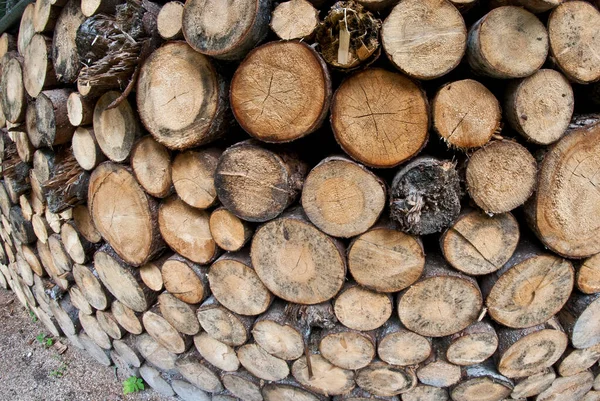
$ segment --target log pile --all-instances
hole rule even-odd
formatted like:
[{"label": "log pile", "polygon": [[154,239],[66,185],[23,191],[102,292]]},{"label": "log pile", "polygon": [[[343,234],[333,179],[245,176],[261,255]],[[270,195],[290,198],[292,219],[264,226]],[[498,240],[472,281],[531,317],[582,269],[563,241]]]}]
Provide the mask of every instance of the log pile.
[{"label": "log pile", "polygon": [[102,365],[115,365],[121,376],[139,375],[159,393],[184,400],[243,401],[404,401],[600,400],[600,35],[600,12],[592,2],[549,0],[291,0],[273,4],[270,0],[192,0],[160,4],[145,0],[38,0],[25,9],[16,37],[5,32],[0,39],[0,239],[0,286],[11,289],[54,336],[63,335]]}]

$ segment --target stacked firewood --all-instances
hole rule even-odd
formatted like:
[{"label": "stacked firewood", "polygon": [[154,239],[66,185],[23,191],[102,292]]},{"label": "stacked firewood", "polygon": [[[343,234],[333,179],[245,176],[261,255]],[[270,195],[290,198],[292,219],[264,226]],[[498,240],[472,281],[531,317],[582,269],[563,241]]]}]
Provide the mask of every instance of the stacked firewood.
[{"label": "stacked firewood", "polygon": [[600,400],[600,112],[600,12],[592,2],[551,0],[291,0],[277,4],[267,0],[191,0],[159,4],[144,0],[38,0],[25,9],[17,35],[0,37],[0,155],[2,159],[0,285],[11,289],[55,336],[62,335],[103,365],[116,365],[123,376],[139,375],[158,392],[186,400],[303,401],[399,401]]}]

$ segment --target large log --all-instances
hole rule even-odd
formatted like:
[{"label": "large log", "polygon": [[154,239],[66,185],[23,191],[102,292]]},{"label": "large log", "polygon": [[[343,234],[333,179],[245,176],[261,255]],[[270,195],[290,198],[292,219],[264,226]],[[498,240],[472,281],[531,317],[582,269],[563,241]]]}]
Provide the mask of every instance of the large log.
[{"label": "large log", "polygon": [[61,13],[56,23],[56,28],[54,32],[52,48],[52,60],[57,78],[60,82],[69,83],[75,82],[81,67],[80,59],[77,51],[76,38],[78,28],[84,22],[85,17],[81,11],[80,2],[76,0],[69,0],[63,8]]},{"label": "large log", "polygon": [[51,56],[51,39],[39,34],[35,34],[25,51],[23,66],[24,66],[23,75],[24,86],[29,96],[36,98],[43,89],[47,89],[57,84],[57,80],[52,63]]}]

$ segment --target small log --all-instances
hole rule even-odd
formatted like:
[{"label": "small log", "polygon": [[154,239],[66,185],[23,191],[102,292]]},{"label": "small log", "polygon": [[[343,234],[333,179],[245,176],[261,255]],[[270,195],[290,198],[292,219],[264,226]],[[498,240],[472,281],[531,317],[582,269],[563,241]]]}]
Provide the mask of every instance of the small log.
[{"label": "small log", "polygon": [[32,160],[35,149],[32,145],[28,137],[27,132],[23,131],[13,131],[13,135],[17,150],[18,155],[21,161],[29,164]]},{"label": "small log", "polygon": [[273,356],[265,351],[255,343],[249,343],[241,346],[237,350],[237,355],[241,365],[253,375],[260,379],[268,381],[277,381],[283,379],[289,375],[290,371],[286,361]]},{"label": "small log", "polygon": [[66,104],[71,91],[66,89],[55,89],[41,92],[36,99],[35,104],[36,122],[37,134],[41,137],[39,141],[31,141],[35,144],[37,142],[43,145],[49,147],[70,142],[75,129],[70,123],[68,117]]},{"label": "small log", "polygon": [[[325,63],[311,47],[301,42],[282,42],[269,42],[253,50],[238,67],[231,83],[231,108],[238,123],[253,137],[266,142],[289,142],[312,133],[321,126],[327,114],[331,96],[331,80]],[[296,79],[288,80],[288,75],[293,75]]]},{"label": "small log", "polygon": [[76,127],[89,125],[93,123],[94,102],[87,98],[85,98],[78,92],[72,92],[67,99],[67,112],[70,123]]},{"label": "small log", "polygon": [[257,230],[253,239],[251,247],[251,253],[252,265],[261,280],[273,294],[290,302],[302,304],[317,304],[328,300],[335,296],[342,287],[346,272],[346,261],[340,243],[324,234],[309,223],[300,209],[293,209],[284,216],[266,223]]},{"label": "small log", "polygon": [[31,205],[27,196],[22,194],[19,198],[19,205],[20,205],[23,216],[27,221],[31,221],[34,212],[33,211]]},{"label": "small log", "polygon": [[36,0],[35,5],[33,20],[34,29],[36,33],[48,33],[53,31],[56,25],[59,14],[60,14],[61,8],[52,4],[51,0]]},{"label": "small log", "polygon": [[94,266],[99,278],[111,294],[125,305],[137,312],[143,312],[147,310],[154,300],[156,294],[144,286],[139,275],[139,270],[127,264],[116,254],[110,246],[106,245],[95,253],[94,258]]},{"label": "small log", "polygon": [[[224,133],[228,107],[227,98],[227,85],[215,68],[210,59],[195,51],[186,42],[169,42],[152,53],[141,67],[137,84],[137,104],[141,120],[146,128],[158,142],[169,148],[180,150],[205,144],[216,139]],[[186,4],[186,9],[203,6],[191,2]],[[210,20],[213,24],[217,15],[211,14]],[[180,116],[174,120],[171,116]],[[186,23],[184,10],[184,27]],[[205,6],[210,8],[210,2]]]},{"label": "small log", "polygon": [[17,47],[19,54],[24,54],[26,49],[35,33],[34,22],[35,4],[32,2],[26,6],[21,17],[18,34],[17,41]]},{"label": "small log", "polygon": [[[333,365],[320,355],[317,354],[310,357],[310,362],[311,368],[310,370],[305,356],[301,357],[292,364],[292,375],[303,387],[320,394],[327,396],[344,394],[352,390],[355,386],[355,374],[353,371],[340,368]],[[309,371],[312,370],[312,375]]]},{"label": "small log", "polygon": [[111,305],[111,311],[113,316],[119,325],[123,328],[130,333],[134,335],[139,335],[144,331],[141,320],[141,316],[130,308],[119,301],[118,300],[114,300]]},{"label": "small log", "polygon": [[68,289],[70,285],[69,281],[70,277],[66,276],[62,276],[63,272],[59,271],[54,262],[51,251],[48,244],[38,241],[36,246],[40,260],[45,270],[51,278],[58,286],[64,290]]},{"label": "small log", "polygon": [[385,362],[392,365],[405,366],[417,365],[426,360],[430,355],[432,351],[431,341],[427,338],[406,329],[396,317],[391,317],[377,332],[377,349],[378,357]]},{"label": "small log", "polygon": [[[496,355],[498,372],[509,378],[519,378],[529,376],[547,369],[556,363],[565,350],[568,342],[567,336],[555,318],[543,324],[524,329],[514,329],[499,327],[497,331],[499,342],[498,350]],[[526,358],[532,349],[539,350],[533,358]]]},{"label": "small log", "polygon": [[50,301],[49,305],[54,317],[57,321],[63,333],[67,335],[75,336],[80,330],[81,326],[79,320],[78,310],[72,305],[69,294],[68,293],[58,300],[54,299]]},{"label": "small log", "polygon": [[163,347],[147,333],[143,333],[135,337],[135,346],[143,358],[154,366],[164,371],[171,371],[175,369],[175,363],[177,359],[177,355],[170,352]]},{"label": "small log", "polygon": [[[268,0],[239,0],[231,4],[225,4],[217,0],[203,1],[195,0],[186,3],[184,8],[182,28],[185,39],[196,51],[218,59],[227,60],[238,60],[242,58],[253,48],[264,39],[268,32],[271,4]],[[235,27],[231,30],[231,21],[235,21]]]},{"label": "small log", "polygon": [[353,284],[346,284],[337,296],[334,305],[334,311],[337,318],[343,325],[354,330],[367,331],[374,330],[382,326],[391,316],[393,307],[392,304],[392,297],[388,294],[383,294],[372,291]]},{"label": "small log", "polygon": [[115,373],[118,379],[122,380],[126,380],[132,376],[139,377],[139,369],[129,365],[114,349],[110,351],[110,359],[114,365]]},{"label": "small log", "polygon": [[198,319],[203,330],[212,337],[230,346],[239,346],[245,344],[250,336],[250,328],[253,322],[253,318],[240,316],[230,311],[219,304],[214,297],[210,297],[200,305],[197,311]]},{"label": "small log", "polygon": [[102,239],[100,234],[95,227],[92,218],[86,205],[78,205],[73,208],[73,221],[76,227],[80,234],[84,236],[87,240],[93,243],[99,243]]},{"label": "small log", "polygon": [[578,268],[576,274],[576,285],[578,290],[586,294],[591,294],[600,292],[600,253],[584,260]]},{"label": "small log", "polygon": [[467,401],[472,401],[479,400],[481,394],[485,394],[485,397],[490,400],[501,400],[509,397],[513,389],[513,385],[512,381],[501,375],[497,372],[489,364],[466,366],[462,371],[462,378],[461,383],[453,387],[450,393],[452,399],[457,399]]},{"label": "small log", "polygon": [[83,313],[79,312],[79,320],[83,329],[93,342],[97,344],[100,347],[106,350],[110,350],[112,346],[111,340],[107,334],[103,331],[96,318],[95,315],[87,315]]},{"label": "small log", "polygon": [[257,318],[252,329],[252,334],[254,341],[268,353],[278,358],[286,360],[295,360],[302,356],[304,349],[303,329],[286,313],[286,304],[281,301],[275,301],[266,312]]},{"label": "small log", "polygon": [[252,267],[249,253],[243,251],[236,253],[228,253],[222,256],[211,265],[208,275],[208,280],[210,284],[210,289],[215,298],[226,308],[238,314],[251,316],[260,314],[266,311],[270,305],[273,299],[272,295],[262,282]]},{"label": "small log", "polygon": [[348,247],[348,268],[355,281],[365,287],[380,292],[395,292],[400,291],[414,283],[420,276],[423,270],[425,262],[425,257],[422,243],[419,239],[394,229],[390,223],[381,222],[365,233],[355,238]]},{"label": "small log", "polygon": [[209,393],[207,393],[186,381],[176,379],[171,381],[171,385],[173,390],[182,400],[187,401],[215,401],[215,397],[211,397]]},{"label": "small log", "polygon": [[1,88],[0,99],[2,103],[2,110],[7,121],[13,123],[19,123],[25,120],[26,104],[26,92],[24,88],[23,77],[23,72],[22,61],[15,57],[5,55],[4,58],[9,57],[2,67],[0,83]]},{"label": "small log", "polygon": [[82,64],[77,51],[76,38],[78,28],[84,22],[85,18],[81,10],[80,1],[76,0],[69,0],[65,5],[56,23],[53,40],[52,49],[52,60],[58,81],[65,83],[71,83],[75,82]]},{"label": "small log", "polygon": [[34,283],[34,274],[31,268],[25,259],[21,255],[21,253],[16,253],[16,262],[18,270],[18,273],[21,277],[27,286],[31,287]]},{"label": "small log", "polygon": [[518,223],[514,216],[510,213],[506,213],[490,216],[479,210],[466,209],[444,233],[440,240],[442,250],[444,257],[455,269],[470,275],[482,275],[491,273],[498,270],[510,259],[518,245],[520,235]]},{"label": "small log", "polygon": [[575,2],[564,2],[554,9],[548,19],[548,30],[550,41],[550,49],[551,55],[558,66],[571,81],[582,84],[594,82],[600,80],[600,61],[596,56],[600,48],[600,42],[597,38],[593,27],[600,23],[600,11],[590,3],[582,1]]},{"label": "small log", "polygon": [[500,104],[494,95],[482,84],[472,78],[448,83],[440,88],[433,99],[432,108],[433,127],[449,147],[455,147],[462,150],[481,147],[490,141],[493,135],[500,133],[502,114]]},{"label": "small log", "polygon": [[99,98],[94,109],[93,118],[93,123],[94,133],[98,144],[105,155],[111,160],[117,162],[122,162],[128,159],[130,153],[134,143],[141,134],[141,130],[137,119],[131,106],[126,99],[121,102],[114,108],[108,110],[108,106],[118,98],[121,94],[115,91],[110,91]]},{"label": "small log", "polygon": [[10,212],[10,208],[12,207],[12,202],[6,189],[4,181],[0,181],[0,209],[2,213],[5,217],[8,217]]},{"label": "small log", "polygon": [[215,367],[225,372],[233,372],[238,370],[240,366],[240,362],[234,349],[228,345],[223,343],[207,334],[208,333],[200,333],[194,336],[194,343],[196,348],[200,355]]},{"label": "small log", "polygon": [[162,377],[160,372],[156,369],[152,367],[147,364],[145,364],[140,367],[139,372],[142,379],[153,389],[160,394],[167,397],[171,397],[175,395],[175,394],[170,384]]},{"label": "small log", "polygon": [[104,366],[109,366],[112,364],[109,351],[100,347],[85,333],[81,333],[79,336],[79,340],[84,347],[88,354],[97,362]]},{"label": "small log", "polygon": [[209,218],[209,214],[203,210],[196,209],[188,205],[176,196],[172,196],[163,200],[158,211],[158,225],[162,236],[171,249],[194,262],[204,264],[210,263],[218,256],[219,250],[211,236],[208,222]]},{"label": "small log", "polygon": [[90,315],[93,313],[93,309],[77,285],[72,285],[69,290],[70,301],[74,307],[83,313]]},{"label": "small log", "polygon": [[7,33],[9,32],[4,32],[0,37],[0,60],[6,53],[10,52],[18,50],[17,49],[17,39],[14,35]]},{"label": "small log", "polygon": [[409,392],[402,394],[402,401],[449,401],[450,399],[447,389],[440,388],[421,384],[419,384]]},{"label": "small log", "polygon": [[354,370],[361,369],[369,365],[375,356],[376,348],[376,338],[374,332],[362,332],[357,330],[349,329],[340,325],[322,332],[319,341],[319,351],[322,356],[334,365],[344,369]]},{"label": "small log", "polygon": [[81,9],[83,14],[87,17],[91,17],[97,14],[115,14],[117,10],[117,6],[125,2],[122,0],[82,0],[81,5]]},{"label": "small log", "polygon": [[347,238],[362,234],[375,224],[382,212],[386,201],[386,191],[384,182],[375,175],[362,166],[344,157],[334,157],[325,158],[309,173],[303,186],[301,202],[304,210],[311,222],[324,232],[333,236]]},{"label": "small log", "polygon": [[[294,155],[281,152],[275,152],[260,146],[254,141],[243,141],[223,151],[216,169],[214,183],[219,199],[224,206],[238,217],[251,222],[265,222],[278,216],[296,199],[302,187],[307,171],[307,166]],[[247,166],[253,166],[250,170]]]},{"label": "small log", "polygon": [[66,251],[75,263],[84,264],[90,261],[95,250],[98,247],[83,237],[72,222],[67,222],[62,225],[61,232],[61,238]]},{"label": "small log", "polygon": [[566,377],[575,375],[588,370],[590,368],[600,359],[600,344],[597,344],[591,347],[580,349],[568,349],[563,355],[557,364],[558,366],[558,372],[560,376]]},{"label": "small log", "polygon": [[71,272],[74,263],[66,251],[59,234],[52,234],[48,239],[48,246],[52,255],[52,258],[54,262],[54,266],[57,268],[61,275]]},{"label": "small log", "polygon": [[137,349],[135,343],[135,336],[126,336],[121,339],[114,340],[113,343],[114,350],[124,359],[126,363],[134,367],[141,367],[145,359]]},{"label": "small log", "polygon": [[[340,85],[333,97],[331,109],[331,126],[337,141],[345,152],[358,161],[370,167],[381,168],[388,168],[396,166],[417,154],[427,142],[429,122],[427,100],[424,93],[418,85],[400,74],[377,68],[373,68],[356,73]],[[385,92],[387,96],[380,96]]]},{"label": "small log", "polygon": [[173,186],[171,160],[171,155],[167,148],[154,140],[152,136],[143,136],[133,147],[130,160],[134,175],[142,187],[152,196],[159,198],[163,198],[171,194],[173,190]]},{"label": "small log", "polygon": [[184,4],[178,1],[169,1],[162,6],[157,17],[157,31],[162,38],[166,40],[178,40],[183,39],[182,24]]},{"label": "small log", "polygon": [[570,123],[574,108],[574,95],[570,83],[561,73],[550,69],[542,69],[531,76],[510,84],[508,88],[504,108],[508,123],[528,141],[542,145],[546,145],[556,142],[564,135]]},{"label": "small log", "polygon": [[163,290],[164,284],[161,271],[163,264],[173,255],[168,252],[153,261],[149,262],[144,265],[140,267],[140,275],[145,285],[154,291],[159,292]]},{"label": "small log", "polygon": [[164,249],[164,244],[159,231],[157,202],[146,194],[126,167],[110,162],[106,162],[97,167],[92,174],[89,182],[88,201],[88,207],[95,227],[102,236],[125,261],[139,267],[152,259]]},{"label": "small log", "polygon": [[254,230],[250,224],[240,219],[224,207],[219,207],[210,214],[209,225],[211,235],[218,246],[226,251],[233,252],[241,250],[251,238]]},{"label": "small log", "polygon": [[[470,28],[469,32],[467,50],[467,60],[471,68],[478,74],[500,79],[523,78],[531,75],[541,68],[548,55],[548,34],[545,27],[536,16],[522,8],[513,6],[505,6],[493,10],[485,15]],[[512,45],[519,42],[519,46]]]},{"label": "small log", "polygon": [[495,330],[489,321],[478,321],[468,327],[460,332],[443,339],[446,351],[446,357],[449,362],[461,366],[468,366],[482,363],[492,356],[498,348],[498,337]]},{"label": "small log", "polygon": [[561,311],[558,316],[564,328],[569,335],[573,347],[580,349],[591,347],[600,343],[600,328],[597,323],[597,314],[600,313],[600,294],[585,295],[577,292],[573,292],[567,303]]},{"label": "small log", "polygon": [[441,231],[452,223],[458,216],[460,212],[460,202],[461,192],[458,175],[454,163],[448,160],[440,160],[429,157],[420,157],[404,166],[395,176],[392,183],[390,193],[390,217],[398,223],[401,230],[414,235],[424,235]]},{"label": "small log", "polygon": [[44,216],[51,230],[50,234],[54,233],[59,234],[60,234],[60,229],[62,225],[61,226],[60,216],[56,213],[52,212],[49,208],[46,208]]},{"label": "small log", "polygon": [[526,148],[513,141],[503,140],[492,142],[472,155],[469,160],[466,171],[466,181],[469,194],[476,204],[487,213],[502,213],[507,212],[523,204],[533,193],[536,183],[537,168],[535,160]]},{"label": "small log", "polygon": [[592,389],[594,378],[592,373],[586,371],[570,377],[560,377],[555,380],[549,388],[545,390],[536,397],[536,401],[547,401],[564,399],[565,400],[580,400]]},{"label": "small log", "polygon": [[197,306],[188,304],[180,300],[166,291],[158,296],[158,304],[161,316],[168,321],[171,326],[182,334],[192,336],[197,334],[200,330],[200,325],[196,316]]},{"label": "small log", "polygon": [[526,207],[527,222],[545,246],[562,256],[572,258],[581,258],[588,257],[600,252],[600,204],[597,200],[598,189],[594,179],[595,172],[600,166],[600,159],[594,157],[600,149],[600,124],[598,124],[598,116],[590,115],[574,120],[567,134],[546,153],[540,167],[536,192]]},{"label": "small log", "polygon": [[432,352],[426,361],[420,364],[416,372],[419,382],[428,385],[441,388],[453,386],[461,380],[461,367],[449,362],[446,356],[446,350],[441,339],[433,339],[432,346]]},{"label": "small log", "polygon": [[32,223],[24,218],[20,206],[13,206],[10,211],[9,218],[12,229],[12,233],[16,239],[20,242],[24,244],[30,244],[36,242],[37,238],[33,230]]},{"label": "small log", "polygon": [[274,9],[271,15],[271,20],[270,24],[272,31],[281,39],[286,40],[301,39],[312,39],[319,23],[319,12],[308,0],[292,0],[278,4]]},{"label": "small log", "polygon": [[217,201],[217,195],[214,183],[214,176],[218,161],[222,151],[214,148],[206,148],[199,150],[189,150],[178,154],[174,159],[170,167],[173,185],[179,198],[191,206],[200,209],[206,209],[214,205]]},{"label": "small log", "polygon": [[113,339],[117,340],[122,338],[125,332],[118,323],[112,313],[107,311],[96,311],[95,315],[99,325],[106,334]]},{"label": "small log", "polygon": [[386,364],[383,362],[374,362],[357,372],[356,378],[356,382],[359,387],[376,396],[382,396],[387,397],[392,396],[411,391],[417,384],[417,379],[413,370]]},{"label": "small log", "polygon": [[278,383],[273,383],[265,384],[261,391],[263,401],[324,401],[327,399],[323,396],[312,393],[303,388],[298,382],[292,379],[287,379]]},{"label": "small log", "polygon": [[381,31],[383,48],[394,66],[410,77],[427,80],[440,77],[448,73],[457,66],[465,53],[467,42],[467,30],[462,15],[448,0],[440,2],[433,0],[422,1],[416,0],[402,2],[393,8],[391,12],[384,22]]},{"label": "small log", "polygon": [[527,377],[514,379],[515,386],[510,396],[514,399],[525,399],[528,397],[532,397],[539,394],[543,391],[550,387],[556,378],[556,374],[552,368],[548,368],[538,373],[533,374]]},{"label": "small log", "polygon": [[43,277],[45,274],[43,267],[38,257],[37,252],[34,246],[26,244],[21,244],[21,252],[23,257],[30,267],[35,274],[40,277]]},{"label": "small log", "polygon": [[172,255],[162,266],[161,272],[165,289],[183,302],[190,304],[197,304],[209,296],[210,292],[207,278],[208,268],[204,266],[200,266],[178,255]]},{"label": "small log", "polygon": [[229,393],[246,401],[262,401],[261,389],[263,382],[242,368],[235,372],[222,373],[221,378],[224,386]]},{"label": "small log", "polygon": [[178,357],[177,361],[174,364],[184,378],[197,387],[205,391],[213,393],[218,392],[223,390],[223,386],[215,368],[198,355],[196,350],[192,350]]},{"label": "small log", "polygon": [[450,269],[443,259],[436,255],[432,255],[426,262],[424,273],[420,280],[398,296],[398,312],[401,322],[410,330],[424,336],[440,337],[454,334],[464,329],[477,320],[482,306],[482,296],[476,281],[472,278]]},{"label": "small log", "polygon": [[34,35],[26,49],[24,56],[23,69],[23,76],[24,86],[29,96],[36,98],[43,89],[47,89],[54,86],[58,83],[51,59],[51,39],[39,34]]},{"label": "small log", "polygon": [[570,261],[543,252],[532,243],[522,241],[512,257],[500,270],[482,279],[481,284],[482,291],[486,297],[486,306],[491,317],[506,327],[523,328],[534,326],[545,322],[561,310],[568,300],[573,288],[574,278],[574,271]]},{"label": "small log", "polygon": [[182,335],[165,319],[153,309],[144,313],[142,320],[145,329],[148,334],[152,336],[155,340],[169,351],[176,354],[182,354],[188,349],[191,344],[191,338],[188,336]]}]

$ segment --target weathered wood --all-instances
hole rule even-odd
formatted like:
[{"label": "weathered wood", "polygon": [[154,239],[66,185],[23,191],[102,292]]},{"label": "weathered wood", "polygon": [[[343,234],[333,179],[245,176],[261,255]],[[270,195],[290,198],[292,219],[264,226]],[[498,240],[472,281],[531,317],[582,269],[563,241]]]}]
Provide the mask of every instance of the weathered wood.
[{"label": "weathered wood", "polygon": [[374,362],[357,372],[356,378],[356,382],[359,387],[377,396],[393,396],[410,391],[417,383],[417,378],[413,370],[386,364],[383,362]]},{"label": "weathered wood", "polygon": [[312,393],[303,388],[298,382],[292,379],[287,379],[279,383],[273,383],[267,384],[262,388],[261,393],[264,401],[324,401],[326,397]]},{"label": "weathered wood", "polygon": [[198,265],[176,254],[163,263],[161,270],[162,277],[165,289],[183,302],[190,304],[197,304],[208,297],[210,293],[207,277],[208,267]]},{"label": "weathered wood", "polygon": [[153,308],[153,309],[145,312],[142,318],[143,325],[147,333],[152,336],[155,340],[169,351],[178,354],[182,354],[188,349],[191,344],[191,337],[180,334],[166,319],[158,313],[158,308]]},{"label": "weathered wood", "polygon": [[140,367],[145,359],[137,349],[135,345],[135,336],[126,336],[121,339],[113,340],[113,345],[114,349],[125,361],[125,362],[134,367]]},{"label": "weathered wood", "polygon": [[8,54],[3,57],[9,57],[2,67],[0,83],[1,87],[0,99],[2,103],[2,110],[7,121],[13,123],[18,123],[24,121],[26,109],[26,93],[23,82],[23,74],[22,61],[15,56],[11,58]]},{"label": "weathered wood", "polygon": [[162,6],[157,17],[157,30],[161,37],[166,40],[174,40],[183,39],[182,24],[184,5],[182,2],[176,1],[169,1]]},{"label": "weathered wood", "polygon": [[70,300],[73,306],[83,313],[87,314],[89,315],[93,313],[93,309],[77,285],[70,286],[69,292]]},{"label": "weathered wood", "polygon": [[110,366],[111,364],[110,355],[109,351],[100,347],[85,333],[81,333],[79,336],[79,340],[83,345],[88,354],[97,362],[104,366]]},{"label": "weathered wood", "polygon": [[74,336],[80,331],[81,326],[79,320],[78,310],[72,305],[69,294],[67,292],[62,298],[57,300],[55,299],[50,300],[49,305],[53,315],[64,334]]},{"label": "weathered wood", "polygon": [[52,48],[52,61],[54,66],[54,70],[59,81],[65,83],[71,83],[76,81],[81,66],[80,59],[77,51],[76,38],[78,28],[84,22],[85,18],[81,10],[80,2],[76,0],[69,0],[63,8],[61,13],[56,23],[56,27],[54,34]]},{"label": "weathered wood", "polygon": [[87,315],[83,313],[79,312],[79,320],[83,329],[93,342],[97,344],[100,347],[106,350],[110,350],[112,346],[111,340],[107,334],[103,331],[96,318],[95,315]]},{"label": "weathered wood", "polygon": [[242,366],[246,369],[253,375],[262,380],[273,381],[281,380],[288,376],[290,372],[286,361],[273,356],[265,351],[255,343],[250,343],[241,346],[237,350],[237,355]]},{"label": "weathered wood", "polygon": [[252,226],[247,222],[239,218],[224,207],[219,207],[211,213],[209,221],[209,228],[212,236],[217,245],[225,251],[234,252],[240,250],[251,239],[253,232]]},{"label": "weathered wood", "polygon": [[473,365],[482,363],[494,354],[498,346],[498,337],[494,328],[489,321],[478,321],[468,327],[460,332],[443,339],[446,351],[446,357],[449,362],[461,366]]},{"label": "weathered wood", "polygon": [[18,34],[17,43],[17,47],[19,54],[24,54],[26,49],[35,33],[34,22],[35,4],[32,2],[26,6],[21,17]]},{"label": "weathered wood", "polygon": [[600,344],[597,344],[591,347],[580,349],[568,349],[563,355],[557,364],[558,366],[558,371],[559,375],[565,377],[572,376],[585,371],[592,367],[600,358]]},{"label": "weathered wood", "polygon": [[214,366],[222,371],[229,372],[237,371],[241,365],[234,349],[228,345],[212,337],[206,333],[200,333],[194,336],[194,345],[201,356]]},{"label": "weathered wood", "polygon": [[143,333],[136,337],[136,341],[135,344],[137,349],[145,360],[163,371],[171,371],[175,369],[175,363],[177,359],[177,355],[170,352],[163,347],[147,333]]},{"label": "weathered wood", "polygon": [[556,374],[552,368],[548,368],[538,373],[533,374],[527,377],[519,379],[514,379],[515,386],[510,396],[514,399],[532,397],[549,388],[556,378]]},{"label": "weathered wood", "polygon": [[95,104],[92,100],[85,98],[78,92],[72,92],[67,99],[67,112],[70,123],[74,126],[86,126],[93,123],[93,113]]},{"label": "weathered wood", "polygon": [[513,389],[513,385],[512,381],[496,372],[490,364],[466,366],[462,370],[462,378],[461,383],[453,387],[450,393],[452,399],[471,401],[480,400],[483,393],[486,400],[500,400],[508,397],[511,393]]},{"label": "weathered wood", "polygon": [[358,161],[370,167],[387,168],[396,166],[417,154],[427,142],[429,121],[427,100],[424,93],[418,85],[400,74],[376,68],[364,70],[355,74],[341,84],[333,96],[331,110],[331,124],[336,139],[344,151]]},{"label": "weathered wood", "polygon": [[415,388],[408,392],[402,395],[402,401],[449,401],[450,398],[446,389],[420,384],[418,384]]},{"label": "weathered wood", "polygon": [[54,86],[58,83],[51,59],[51,39],[39,34],[34,35],[26,49],[24,56],[23,69],[23,76],[24,86],[29,96],[36,98],[43,89],[47,89]]},{"label": "weathered wood", "polygon": [[252,329],[252,335],[255,342],[267,352],[276,357],[286,360],[295,360],[302,356],[304,349],[303,331],[297,323],[286,312],[286,305],[281,301],[275,301],[266,312],[257,318]]},{"label": "weathered wood", "polygon": [[378,357],[385,362],[392,365],[405,366],[416,365],[426,360],[432,352],[431,341],[427,338],[413,332],[404,327],[397,317],[391,317],[377,332],[377,349]]},{"label": "weathered wood", "polygon": [[567,400],[581,400],[584,396],[592,387],[594,378],[592,374],[586,371],[574,376],[566,377],[560,377],[555,380],[549,388],[545,390],[536,397],[536,401]]},{"label": "weathered wood", "polygon": [[432,344],[432,352],[426,361],[420,364],[416,372],[416,374],[420,382],[427,385],[444,388],[452,386],[458,383],[461,379],[461,367],[449,362],[446,356],[446,350],[443,343],[440,339],[433,339]]},{"label": "weathered wood", "polygon": [[73,266],[73,273],[74,279],[80,291],[90,305],[95,309],[100,310],[104,310],[108,308],[111,300],[110,295],[106,290],[99,279],[96,269],[90,265],[90,266],[75,263]]},{"label": "weathered wood", "polygon": [[163,378],[158,370],[147,364],[145,364],[140,367],[139,372],[142,379],[153,389],[160,394],[164,396],[169,397],[174,396],[175,394],[170,384]]},{"label": "weathered wood", "polygon": [[10,210],[9,216],[10,224],[12,228],[12,233],[19,242],[26,244],[30,244],[36,242],[37,238],[33,230],[32,223],[24,218],[20,206],[13,206]]},{"label": "weathered wood", "polygon": [[41,138],[39,141],[32,141],[33,143],[38,142],[44,146],[50,147],[70,142],[75,129],[69,122],[67,111],[67,100],[72,90],[64,89],[54,89],[52,90],[46,90],[40,93],[36,99],[35,106],[37,135]]},{"label": "weathered wood", "polygon": [[279,38],[284,40],[303,39],[308,39],[312,38],[319,23],[319,12],[308,0],[293,0],[279,3],[274,9],[271,15],[271,20],[270,25],[272,30]]},{"label": "weathered wood", "polygon": [[76,227],[81,234],[89,241],[93,243],[97,243],[101,241],[102,237],[95,227],[92,218],[86,205],[78,205],[73,208],[73,221]]},{"label": "weathered wood", "polygon": [[586,294],[591,294],[600,292],[600,253],[584,260],[577,269],[576,274],[576,283],[577,289]]},{"label": "weathered wood", "polygon": [[152,136],[143,136],[133,147],[130,160],[134,175],[140,184],[151,196],[163,198],[171,194],[173,190],[171,156],[168,149],[154,140]]},{"label": "weathered wood", "polygon": [[111,311],[113,316],[119,325],[131,334],[138,335],[144,331],[141,320],[141,314],[136,312],[118,300],[114,300],[111,304]]},{"label": "weathered wood", "polygon": [[200,330],[200,326],[196,314],[197,306],[188,304],[180,300],[166,291],[158,296],[158,304],[161,316],[175,329],[181,333],[187,335],[196,335]]},{"label": "weathered wood", "polygon": [[319,342],[319,351],[322,356],[334,365],[344,369],[357,370],[365,367],[370,364],[375,356],[376,348],[375,349],[376,339],[374,332],[363,332],[356,330],[349,329],[340,325],[322,332]]},{"label": "weathered wood", "polygon": [[329,396],[333,395],[344,394],[352,390],[355,386],[355,372],[334,366],[320,355],[312,355],[310,358],[311,369],[309,370],[306,357],[304,356],[295,361],[292,366],[292,374],[297,381],[304,387],[319,394]]},{"label": "weathered wood", "polygon": [[598,321],[597,315],[600,311],[600,294],[584,295],[577,292],[573,292],[567,303],[558,315],[562,325],[569,335],[572,345],[577,349],[592,347],[600,342],[600,325]]},{"label": "weathered wood", "polygon": [[392,303],[392,297],[388,294],[383,294],[372,291],[353,284],[346,284],[337,296],[334,305],[335,314],[338,320],[345,326],[354,330],[367,331],[374,330],[382,326],[391,316],[393,308]]},{"label": "weathered wood", "polygon": [[215,368],[198,355],[197,351],[194,350],[180,356],[174,364],[184,378],[199,388],[206,391],[214,393],[223,390],[223,386]]},{"label": "weathered wood", "polygon": [[171,385],[174,392],[184,401],[212,401],[216,400],[213,396],[212,398],[209,393],[207,393],[186,381],[176,379],[171,381]]},{"label": "weathered wood", "polygon": [[215,148],[206,148],[199,150],[190,150],[180,153],[175,157],[171,166],[172,178],[173,185],[180,199],[189,205],[199,209],[206,209],[214,205],[217,201],[217,195],[214,183],[214,176],[218,161],[222,151]]},{"label": "weathered wood", "polygon": [[231,395],[247,401],[260,401],[263,399],[261,393],[262,381],[257,378],[244,369],[242,368],[235,372],[224,372],[221,377],[223,385]]},{"label": "weathered wood", "polygon": [[203,330],[212,337],[230,346],[239,346],[245,344],[250,336],[250,329],[253,322],[253,318],[238,315],[230,311],[219,304],[214,297],[210,297],[200,305],[197,311],[197,316]]}]

